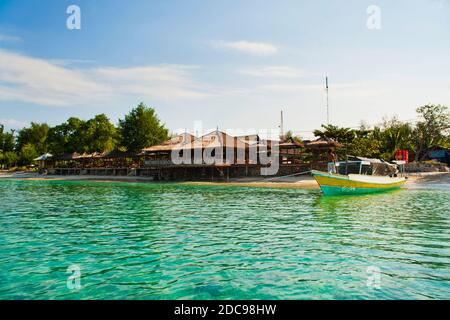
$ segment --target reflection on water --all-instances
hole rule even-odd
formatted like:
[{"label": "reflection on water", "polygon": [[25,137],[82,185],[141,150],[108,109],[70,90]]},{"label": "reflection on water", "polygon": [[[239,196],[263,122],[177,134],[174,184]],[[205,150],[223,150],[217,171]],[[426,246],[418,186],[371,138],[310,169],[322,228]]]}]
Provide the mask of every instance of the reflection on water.
[{"label": "reflection on water", "polygon": [[[445,186],[418,188],[364,196],[323,197],[315,190],[263,189],[240,187],[221,187],[149,184],[2,180],[0,184],[0,265],[0,299],[34,299],[97,298],[154,299],[178,298],[197,299],[359,299],[382,298],[387,299],[450,298],[450,256],[449,211],[450,189]],[[70,290],[67,286],[67,268],[74,264],[81,267],[81,290]],[[378,267],[381,273],[379,289],[367,286],[367,267]]]}]

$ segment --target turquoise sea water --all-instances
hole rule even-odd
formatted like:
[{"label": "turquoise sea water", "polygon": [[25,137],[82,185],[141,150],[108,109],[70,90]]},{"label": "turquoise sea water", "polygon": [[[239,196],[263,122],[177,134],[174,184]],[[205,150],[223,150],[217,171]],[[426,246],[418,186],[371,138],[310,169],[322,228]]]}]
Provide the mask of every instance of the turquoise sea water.
[{"label": "turquoise sea water", "polygon": [[[335,197],[321,197],[319,190],[275,189],[218,186],[197,186],[133,183],[0,180],[0,299],[300,299],[450,299],[450,185],[430,185],[376,195]],[[80,267],[80,290],[67,285],[68,267]]]}]

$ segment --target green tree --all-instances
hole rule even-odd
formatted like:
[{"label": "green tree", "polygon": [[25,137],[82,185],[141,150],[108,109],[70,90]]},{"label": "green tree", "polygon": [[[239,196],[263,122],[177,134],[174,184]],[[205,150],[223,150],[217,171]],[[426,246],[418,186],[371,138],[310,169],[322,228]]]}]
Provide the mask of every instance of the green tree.
[{"label": "green tree", "polygon": [[28,165],[32,163],[35,158],[39,155],[34,145],[30,143],[26,143],[28,144],[23,145],[19,153],[19,157],[18,161],[20,165]]},{"label": "green tree", "polygon": [[41,124],[33,122],[32,121],[30,127],[20,130],[17,137],[17,150],[21,150],[24,146],[30,144],[34,146],[36,152],[41,154],[47,152],[47,138],[49,130],[49,126],[45,123]]},{"label": "green tree", "polygon": [[146,147],[158,144],[168,139],[168,131],[158,118],[153,108],[148,108],[141,102],[137,107],[127,114],[123,120],[119,120],[119,128],[121,135],[121,144],[129,151],[136,152]]},{"label": "green tree", "polygon": [[368,124],[363,121],[362,121],[359,128],[354,130],[353,130],[355,134],[355,138],[369,138],[371,135],[373,131]]},{"label": "green tree", "polygon": [[0,152],[3,152],[4,140],[4,125],[0,124]]},{"label": "green tree", "polygon": [[10,151],[6,151],[8,152],[3,153],[2,159],[4,166],[5,164],[7,168],[14,167],[16,166],[19,159],[18,154],[17,156],[16,152]]},{"label": "green tree", "polygon": [[383,131],[385,139],[386,147],[394,151],[398,149],[404,149],[409,147],[411,137],[412,129],[411,125],[408,123],[400,121],[395,117],[390,120],[385,120],[383,124]]},{"label": "green tree", "polygon": [[86,151],[91,152],[99,151],[100,152],[113,150],[116,146],[117,138],[117,131],[114,125],[113,125],[105,114],[100,114],[89,120],[85,123],[83,132],[85,136],[85,143]]},{"label": "green tree", "polygon": [[76,152],[81,152],[86,151],[85,137],[84,133],[85,121],[82,120],[75,117],[70,117],[66,122],[49,129],[47,144],[48,143],[50,153],[55,154],[69,153]]},{"label": "green tree", "polygon": [[381,154],[381,141],[377,140],[372,137],[359,137],[354,139],[348,148],[348,153],[354,155],[366,157],[371,158],[379,158]]},{"label": "green tree", "polygon": [[351,143],[352,141],[356,136],[355,130],[353,130],[350,128],[340,127],[332,125],[322,125],[321,127],[325,130],[314,130],[313,134],[317,137],[319,137],[323,139],[331,139],[340,143],[345,144]]},{"label": "green tree", "polygon": [[15,142],[14,129],[9,132],[4,132],[4,126],[0,124],[0,148],[1,152],[4,152],[13,151],[15,146]]},{"label": "green tree", "polygon": [[65,124],[60,124],[50,128],[47,141],[48,145],[49,152],[56,155],[58,154],[62,154],[66,151],[67,147],[67,138],[66,133]]},{"label": "green tree", "polygon": [[430,105],[421,106],[416,110],[420,117],[412,134],[413,140],[413,146],[415,153],[415,161],[423,160],[428,152],[435,147],[445,146],[449,138],[450,122],[450,113],[447,107],[442,105],[434,105],[430,104]]},{"label": "green tree", "polygon": [[295,136],[291,130],[290,130],[286,132],[282,138],[283,141],[286,141],[291,139],[296,142],[298,143],[302,143],[302,139],[298,136]]},{"label": "green tree", "polygon": [[0,168],[12,166],[18,161],[14,156],[15,139],[14,130],[12,130],[9,132],[5,132],[4,125],[0,124]]},{"label": "green tree", "polygon": [[75,117],[70,117],[67,121],[64,127],[65,132],[67,140],[66,146],[67,150],[66,152],[84,152],[86,148],[85,137],[84,133],[85,121]]},{"label": "green tree", "polygon": [[405,122],[399,121],[397,117],[393,117],[391,120],[384,119],[382,126],[377,132],[378,134],[378,140],[382,143],[381,147],[381,151],[382,151],[386,160],[390,160],[394,158],[395,152],[400,149],[411,149],[411,137],[413,129],[411,125]]}]

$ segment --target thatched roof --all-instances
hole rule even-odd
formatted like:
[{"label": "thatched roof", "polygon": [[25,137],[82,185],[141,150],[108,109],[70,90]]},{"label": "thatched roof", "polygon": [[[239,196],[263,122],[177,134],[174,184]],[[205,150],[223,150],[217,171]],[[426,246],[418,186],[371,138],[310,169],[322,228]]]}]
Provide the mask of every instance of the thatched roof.
[{"label": "thatched roof", "polygon": [[126,158],[131,158],[136,156],[136,154],[135,153],[116,151],[108,151],[110,152],[106,152],[100,153],[96,152],[93,157],[105,159]]},{"label": "thatched roof", "polygon": [[299,142],[295,140],[291,137],[283,141],[280,141],[278,145],[279,145],[280,148],[297,148],[302,147],[305,145],[301,142]]},{"label": "thatched roof", "polygon": [[222,147],[229,148],[233,147],[240,148],[244,148],[249,147],[247,143],[241,140],[236,137],[233,137],[225,133],[218,130],[216,130],[199,138],[187,133],[179,135],[161,144],[146,148],[142,150],[143,153],[156,152],[161,152],[165,151],[170,152],[174,150],[206,148],[211,148]]},{"label": "thatched roof", "polygon": [[125,158],[137,156],[135,154],[127,152],[113,151],[109,151],[111,152],[102,152],[86,153],[86,152],[81,154],[74,152],[76,153],[65,153],[61,155],[53,156],[52,160],[65,161],[73,160],[94,159],[102,159]]},{"label": "thatched roof", "polygon": [[196,138],[195,136],[189,133],[183,133],[172,138],[158,145],[153,146],[142,149],[142,152],[151,152],[166,151],[170,151],[179,147],[183,145],[184,144],[189,143],[195,140]]},{"label": "thatched roof", "polygon": [[248,147],[249,145],[236,137],[231,136],[219,130],[214,131],[209,133],[197,139],[190,143],[179,146],[174,149],[194,149],[203,148],[201,149],[210,148],[215,148],[219,147],[244,149]]},{"label": "thatched roof", "polygon": [[262,148],[266,148],[270,149],[273,147],[277,147],[280,149],[296,149],[304,146],[304,144],[300,142],[295,141],[295,140],[290,138],[284,141],[260,139],[257,143],[251,145],[252,149],[257,147]]},{"label": "thatched roof", "polygon": [[76,159],[84,159],[93,158],[95,153],[89,153],[83,152],[85,153],[79,154],[80,155],[76,156]]}]

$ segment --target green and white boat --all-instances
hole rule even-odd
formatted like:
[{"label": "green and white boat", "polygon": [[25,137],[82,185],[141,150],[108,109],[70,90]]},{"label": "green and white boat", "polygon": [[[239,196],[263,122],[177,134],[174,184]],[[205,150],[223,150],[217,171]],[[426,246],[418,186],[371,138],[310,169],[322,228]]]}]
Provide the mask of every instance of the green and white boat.
[{"label": "green and white boat", "polygon": [[399,172],[398,167],[403,168],[404,162],[399,161],[395,164],[390,164],[381,160],[358,157],[354,160],[333,163],[329,163],[327,172],[312,170],[312,174],[319,185],[324,195],[348,195],[374,193],[382,192],[400,188],[406,183],[406,178],[397,176]]}]

